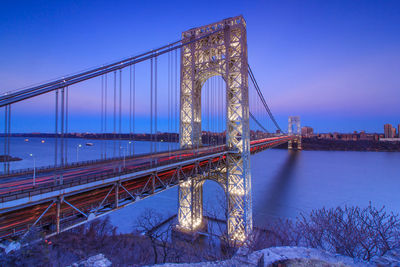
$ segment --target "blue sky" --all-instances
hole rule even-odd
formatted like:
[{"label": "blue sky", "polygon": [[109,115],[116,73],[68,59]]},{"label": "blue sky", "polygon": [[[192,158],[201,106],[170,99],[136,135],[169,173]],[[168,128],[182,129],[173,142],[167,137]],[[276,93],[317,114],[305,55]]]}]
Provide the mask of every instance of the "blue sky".
[{"label": "blue sky", "polygon": [[[364,130],[382,132],[384,123],[400,124],[400,1],[330,1],[321,1],[146,1],[2,1],[0,32],[0,92],[12,90],[41,82],[142,52],[179,39],[182,31],[233,16],[242,14],[247,21],[249,61],[264,95],[279,123],[286,129],[288,115],[301,115],[303,125],[311,125],[317,132],[336,131],[345,132]],[[51,125],[51,116],[45,112],[51,113],[51,96],[44,96],[30,104],[15,106],[13,131],[29,131],[35,128],[38,120]],[[81,89],[84,97],[78,95],[78,89],[70,88],[77,91],[76,105],[71,112],[71,128],[78,131],[96,131],[97,122],[88,104],[90,93],[83,92],[90,84]],[[145,114],[148,107],[143,106],[139,112]],[[82,114],[87,114],[87,118],[79,120]],[[145,115],[137,119],[145,121]]]}]

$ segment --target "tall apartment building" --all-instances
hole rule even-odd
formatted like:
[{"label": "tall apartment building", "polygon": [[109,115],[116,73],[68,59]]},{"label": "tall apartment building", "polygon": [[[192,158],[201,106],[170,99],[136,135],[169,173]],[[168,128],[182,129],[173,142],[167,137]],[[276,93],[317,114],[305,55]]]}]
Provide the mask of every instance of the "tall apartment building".
[{"label": "tall apartment building", "polygon": [[301,128],[301,135],[307,137],[313,136],[313,128],[308,126],[305,126]]},{"label": "tall apartment building", "polygon": [[393,134],[393,130],[392,130],[393,128],[391,124],[385,124],[384,127],[384,134],[385,138],[394,138]]},{"label": "tall apartment building", "polygon": [[394,127],[392,127],[392,138],[396,138],[397,136],[396,132],[396,128]]}]

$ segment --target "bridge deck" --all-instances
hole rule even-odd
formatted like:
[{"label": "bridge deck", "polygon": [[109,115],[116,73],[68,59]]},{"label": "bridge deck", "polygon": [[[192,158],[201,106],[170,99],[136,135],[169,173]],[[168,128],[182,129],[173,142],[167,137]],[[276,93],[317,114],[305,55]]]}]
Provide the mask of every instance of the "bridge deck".
[{"label": "bridge deck", "polygon": [[[90,218],[97,217],[151,195],[176,185],[199,173],[209,172],[221,168],[227,152],[224,145],[216,147],[204,147],[196,151],[190,150],[181,150],[170,152],[163,152],[153,155],[145,155],[133,158],[125,158],[125,168],[121,159],[99,162],[63,169],[62,184],[55,184],[55,175],[59,175],[60,170],[50,169],[38,173],[36,180],[37,184],[34,188],[32,182],[32,172],[26,172],[2,178],[0,184],[0,238],[16,235],[24,232],[33,225],[47,228],[49,233],[55,232],[54,221],[58,214],[64,230]],[[282,136],[259,140],[251,141],[251,152],[255,153],[265,149],[273,147],[288,141],[292,138],[288,136]],[[58,211],[52,207],[56,198],[62,198],[63,202]],[[116,182],[120,190],[115,188]]]}]

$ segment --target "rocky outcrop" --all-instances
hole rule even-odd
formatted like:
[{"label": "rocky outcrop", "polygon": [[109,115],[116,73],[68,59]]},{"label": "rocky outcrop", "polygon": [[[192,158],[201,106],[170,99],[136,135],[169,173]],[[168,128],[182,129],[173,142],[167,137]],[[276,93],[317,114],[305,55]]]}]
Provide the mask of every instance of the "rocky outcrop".
[{"label": "rocky outcrop", "polygon": [[329,252],[317,249],[300,247],[273,247],[267,249],[261,250],[264,256],[264,264],[261,266],[277,266],[278,264],[282,264],[279,266],[296,266],[300,267],[313,266],[317,267],[322,266],[333,266],[337,267],[348,266],[370,266],[364,262],[357,262],[352,258],[336,254],[329,253]]},{"label": "rocky outcrop", "polygon": [[233,258],[224,261],[178,264],[168,264],[158,265],[156,266],[171,267],[186,267],[193,266],[197,267],[232,266],[261,267],[287,266],[290,267],[323,267],[368,266],[376,266],[361,262],[356,262],[351,258],[345,256],[339,255],[316,249],[299,247],[273,247],[251,253],[250,254],[246,248],[240,248]]},{"label": "rocky outcrop", "polygon": [[372,258],[371,263],[372,264],[375,266],[383,267],[384,266],[396,267],[400,267],[400,250],[394,250],[387,252],[384,256],[376,257]]},{"label": "rocky outcrop", "polygon": [[99,254],[94,256],[88,258],[88,259],[75,263],[67,267],[108,267],[112,266],[112,264],[103,254]]},{"label": "rocky outcrop", "polygon": [[[317,249],[300,247],[273,247],[250,253],[248,249],[244,248],[240,248],[237,252],[231,259],[223,261],[192,263],[169,263],[158,265],[150,265],[152,266],[175,267],[215,267],[219,266],[224,267],[273,267],[277,266],[284,267],[351,267],[373,266],[384,267],[382,266],[400,267],[400,251],[396,250],[388,252],[383,256],[374,258],[369,262],[356,261],[355,259],[342,255],[329,253],[329,252]],[[108,267],[113,265],[103,254],[98,254],[87,259],[71,265],[70,267]]]}]

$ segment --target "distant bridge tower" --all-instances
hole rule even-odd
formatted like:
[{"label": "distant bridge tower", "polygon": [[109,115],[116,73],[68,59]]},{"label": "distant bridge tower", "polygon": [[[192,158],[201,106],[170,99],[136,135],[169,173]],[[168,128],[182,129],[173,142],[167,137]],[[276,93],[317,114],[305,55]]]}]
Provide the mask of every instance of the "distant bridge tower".
[{"label": "distant bridge tower", "polygon": [[[221,170],[227,174],[221,183],[227,197],[227,229],[230,240],[242,242],[247,238],[252,230],[252,209],[250,163],[250,142],[249,119],[247,42],[246,29],[246,23],[242,16],[238,16],[215,23],[183,32],[182,37],[184,43],[209,34],[213,32],[217,32],[204,38],[183,46],[181,52],[180,111],[180,148],[191,148],[195,149],[201,145],[201,91],[204,84],[210,77],[220,75],[226,82],[226,110],[227,114],[226,129],[226,146],[231,151],[226,158],[227,165]],[[189,231],[194,231],[203,224],[202,217],[202,178],[199,174],[198,179],[190,180],[181,184],[179,188],[179,208],[178,213],[179,227]]]},{"label": "distant bridge tower", "polygon": [[[288,135],[291,136],[295,135],[297,137],[293,140],[290,140],[288,143],[288,149],[293,149],[293,143],[296,143],[297,147],[297,150],[301,150],[302,148],[302,143],[301,145],[302,140],[301,137],[300,118],[299,116],[290,116],[288,120]],[[293,130],[294,126],[297,129]]]}]

